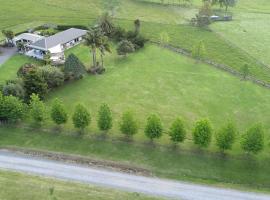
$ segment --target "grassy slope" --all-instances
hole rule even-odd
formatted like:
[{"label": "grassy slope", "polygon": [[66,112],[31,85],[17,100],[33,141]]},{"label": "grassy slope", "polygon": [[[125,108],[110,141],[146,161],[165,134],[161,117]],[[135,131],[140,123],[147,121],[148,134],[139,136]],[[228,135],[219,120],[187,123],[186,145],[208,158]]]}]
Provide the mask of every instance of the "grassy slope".
[{"label": "grassy slope", "polygon": [[133,193],[118,192],[118,191],[107,189],[101,189],[101,188],[88,185],[59,181],[52,179],[37,177],[35,176],[23,175],[19,173],[8,172],[4,171],[0,171],[0,183],[1,187],[0,194],[0,199],[15,200],[15,199],[26,200],[45,200],[52,199],[49,194],[49,189],[53,187],[54,189],[54,196],[59,200],[73,200],[77,199],[84,200],[114,200],[112,199],[125,200],[127,199],[132,200],[152,200],[156,199]]},{"label": "grassy slope", "polygon": [[[60,98],[72,109],[77,102],[82,102],[90,109],[93,114],[97,113],[98,106],[103,102],[107,103],[113,108],[114,118],[119,119],[122,112],[128,109],[134,110],[141,124],[144,124],[146,116],[153,112],[160,114],[167,128],[175,116],[180,116],[185,120],[187,125],[190,130],[195,120],[205,117],[209,117],[213,122],[215,127],[219,127],[227,119],[231,118],[236,121],[241,131],[245,130],[249,125],[255,122],[263,122],[269,136],[270,128],[267,117],[270,110],[268,101],[270,97],[269,90],[244,81],[206,65],[201,64],[197,64],[192,60],[172,52],[148,44],[146,48],[126,58],[120,58],[114,54],[106,56],[107,72],[101,76],[87,76],[83,80],[70,84],[58,89],[50,94],[48,99],[49,101],[56,97]],[[81,58],[88,66],[90,62],[89,50],[85,47],[78,47],[70,50]],[[118,132],[117,122],[112,132]]]},{"label": "grassy slope", "polygon": [[[214,33],[193,28],[182,24],[192,17],[196,13],[196,9],[191,7],[187,8],[160,5],[156,4],[151,4],[133,0],[120,0],[119,3],[115,3],[115,15],[119,23],[123,24],[128,27],[132,26],[134,19],[138,18],[145,22],[143,25],[143,33],[149,38],[158,42],[161,32],[167,31],[170,36],[170,43],[174,45],[182,47],[191,50],[193,46],[203,39],[205,41],[207,50],[207,57],[212,59],[217,62],[226,64],[238,70],[246,63],[249,63],[252,68],[251,71],[254,76],[266,81],[270,81],[270,69],[263,68],[255,59],[251,58],[236,46],[232,46],[226,42],[218,35]],[[29,0],[24,1],[23,7],[14,7],[14,0],[8,1],[0,0],[1,5],[4,13],[0,17],[0,29],[6,28],[10,28],[14,30],[21,30],[25,27],[29,27],[29,23],[37,23],[46,22],[50,23],[79,24],[87,25],[93,22],[95,18],[102,13],[107,6],[108,1],[93,0],[95,1],[83,0],[75,5],[69,0],[54,1],[48,0],[45,2],[39,0],[34,2]],[[31,9],[27,6],[31,4]],[[28,13],[23,11],[27,9]],[[11,16],[10,13],[16,13]],[[27,8],[23,9],[24,5]]]},{"label": "grassy slope", "polygon": [[211,154],[198,150],[191,152],[187,152],[182,149],[173,149],[169,147],[155,147],[145,144],[120,142],[118,138],[104,140],[98,139],[98,135],[94,135],[90,138],[86,137],[80,137],[72,135],[49,133],[39,131],[8,128],[0,128],[0,147],[11,146],[16,146],[30,148],[36,148],[46,150],[62,152],[82,155],[97,159],[111,160],[145,168],[151,171],[155,175],[162,177],[180,180],[185,180],[218,185],[222,186],[239,187],[249,189],[270,191],[270,186],[269,175],[270,171],[269,158],[265,155],[261,155],[255,159],[242,156],[231,156],[223,157],[216,154]]}]

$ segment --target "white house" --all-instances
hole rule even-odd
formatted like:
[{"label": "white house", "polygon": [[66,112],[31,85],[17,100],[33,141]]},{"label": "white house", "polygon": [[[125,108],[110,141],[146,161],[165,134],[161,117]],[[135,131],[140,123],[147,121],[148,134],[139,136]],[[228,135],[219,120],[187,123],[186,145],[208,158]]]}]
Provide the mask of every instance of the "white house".
[{"label": "white house", "polygon": [[[48,37],[44,37],[33,34],[31,34],[31,38],[28,32],[26,35],[22,34],[23,35],[17,36],[17,41],[23,40],[27,44],[26,46],[27,52],[26,50],[25,55],[29,56],[34,58],[43,60],[45,55],[49,53],[50,57],[53,62],[62,63],[63,63],[65,59],[64,52],[65,50],[74,46],[82,42],[83,38],[83,36],[87,34],[87,31],[81,29],[71,28],[69,29],[64,31]],[[29,38],[27,37],[25,36],[29,36]],[[40,37],[39,39],[37,38]]]},{"label": "white house", "polygon": [[18,43],[21,42],[25,44],[31,44],[39,40],[44,38],[45,37],[36,34],[28,33],[25,33],[21,34],[13,38],[13,42],[16,47]]}]

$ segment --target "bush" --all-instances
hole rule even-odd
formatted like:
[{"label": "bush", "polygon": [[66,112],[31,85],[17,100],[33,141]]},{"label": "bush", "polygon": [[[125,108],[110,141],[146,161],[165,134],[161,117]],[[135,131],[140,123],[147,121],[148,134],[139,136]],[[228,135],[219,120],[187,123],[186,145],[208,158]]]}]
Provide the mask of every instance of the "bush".
[{"label": "bush", "polygon": [[212,129],[209,121],[207,120],[201,120],[197,122],[196,123],[195,127],[193,131],[193,136],[194,144],[195,144],[201,147],[205,147],[205,148],[209,146],[211,142],[212,134]]},{"label": "bush", "polygon": [[138,132],[138,126],[137,122],[134,118],[133,114],[130,112],[127,112],[123,113],[120,124],[120,130],[122,133],[123,134],[127,136],[128,137],[130,137],[134,135]]},{"label": "bush", "polygon": [[25,63],[27,64],[22,65],[17,72],[17,76],[22,78],[23,77],[27,74],[29,74],[30,71],[35,71],[37,68],[37,66],[33,64],[29,63]]},{"label": "bush", "polygon": [[171,141],[175,143],[182,142],[185,140],[186,135],[186,131],[184,127],[183,123],[180,118],[177,118],[172,124],[170,128],[169,134]]},{"label": "bush", "polygon": [[46,82],[48,86],[49,89],[55,88],[60,86],[63,85],[64,81],[64,74],[59,68],[51,66],[43,66],[38,68],[38,72],[39,72]]},{"label": "bush", "polygon": [[37,94],[32,94],[30,98],[30,106],[29,104],[30,110],[30,114],[32,118],[35,122],[39,124],[40,123],[44,121],[45,121],[46,117],[46,109],[45,105],[41,100]]},{"label": "bush", "polygon": [[262,126],[259,124],[257,124],[248,129],[246,133],[244,134],[242,138],[241,145],[243,150],[249,153],[253,153],[256,154],[263,150],[264,146],[264,132]]},{"label": "bush", "polygon": [[135,47],[134,47],[133,43],[127,40],[122,40],[124,41],[119,42],[117,49],[117,51],[118,55],[122,55],[126,56],[126,55],[135,51]]},{"label": "bush", "polygon": [[219,149],[223,152],[226,150],[230,150],[231,149],[234,142],[235,141],[236,133],[237,132],[235,126],[230,122],[224,127],[216,134],[216,143]]},{"label": "bush", "polygon": [[66,60],[65,64],[64,65],[64,70],[65,78],[68,79],[74,79],[76,80],[81,79],[86,72],[86,69],[82,62],[80,61],[78,57],[77,58],[74,54],[70,54]]},{"label": "bush", "polygon": [[23,119],[25,112],[25,106],[22,101],[17,98],[18,97],[10,96],[3,96],[1,92],[0,93],[0,121],[16,122],[17,121]]},{"label": "bush", "polygon": [[108,105],[106,104],[102,104],[100,107],[98,115],[98,126],[101,131],[107,131],[111,129],[112,127],[112,116],[111,111]]},{"label": "bush", "polygon": [[75,129],[76,128],[80,129],[82,132],[88,125],[89,127],[90,121],[91,123],[91,118],[90,114],[84,106],[80,104],[78,104],[75,108],[75,110],[72,118]]},{"label": "bush", "polygon": [[126,39],[126,33],[125,29],[124,29],[120,27],[115,27],[113,33],[111,34],[113,39],[118,42],[122,41],[122,40]]},{"label": "bush", "polygon": [[148,40],[143,37],[144,36],[138,35],[132,39],[131,40],[131,41],[134,45],[135,49],[137,50],[144,47],[145,44]]},{"label": "bush", "polygon": [[25,75],[23,78],[25,92],[26,94],[26,98],[29,99],[29,97],[33,94],[37,94],[43,100],[48,91],[48,86],[45,80],[41,75],[41,74],[36,71],[38,70],[33,70],[26,74]]},{"label": "bush", "polygon": [[9,81],[6,83],[7,84],[3,86],[2,91],[4,96],[9,96],[11,95],[15,97],[19,97],[18,98],[23,100],[25,96],[25,92],[24,87],[23,87],[21,82],[17,81]]},{"label": "bush", "polygon": [[158,139],[159,138],[162,136],[163,128],[161,121],[159,117],[160,116],[158,116],[154,114],[153,114],[149,116],[147,120],[147,124],[145,128],[145,133],[148,138],[152,140],[156,138]]},{"label": "bush", "polygon": [[68,119],[68,115],[66,110],[62,102],[57,99],[55,99],[52,104],[51,113],[51,117],[54,123],[58,125],[64,124],[66,123]]}]

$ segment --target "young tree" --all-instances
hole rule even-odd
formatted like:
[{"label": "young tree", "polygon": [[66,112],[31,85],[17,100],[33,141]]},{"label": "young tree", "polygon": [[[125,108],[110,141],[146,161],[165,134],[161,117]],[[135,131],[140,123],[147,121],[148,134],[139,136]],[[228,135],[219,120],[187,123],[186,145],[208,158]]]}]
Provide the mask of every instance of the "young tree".
[{"label": "young tree", "polygon": [[206,53],[206,51],[205,46],[203,41],[200,41],[198,44],[193,46],[192,53],[192,57],[199,60],[204,58]]},{"label": "young tree", "polygon": [[68,115],[66,110],[63,104],[60,100],[56,99],[53,102],[51,110],[51,117],[55,124],[56,123],[57,125],[61,125],[66,123],[68,119]]},{"label": "young tree", "polygon": [[126,55],[135,51],[135,48],[133,43],[127,40],[122,40],[124,41],[119,42],[117,49],[117,51],[118,55],[122,55],[126,56]]},{"label": "young tree", "polygon": [[72,53],[73,54],[70,54],[66,60],[66,61],[64,65],[64,70],[65,78],[68,79],[73,79],[77,80],[83,77],[83,76],[86,72],[85,66],[83,64],[79,59],[79,58]]},{"label": "young tree", "polygon": [[135,34],[138,35],[139,35],[141,26],[141,23],[139,19],[136,19],[134,22],[135,30]]},{"label": "young tree", "polygon": [[154,140],[152,139],[157,139],[161,137],[162,136],[163,128],[161,121],[159,117],[160,116],[158,116],[154,114],[153,114],[148,117],[147,122],[145,129],[145,135],[152,141]]},{"label": "young tree", "polygon": [[247,130],[247,132],[243,135],[241,143],[242,149],[247,152],[256,154],[263,150],[264,146],[264,132],[262,127],[260,124],[256,124]]},{"label": "young tree", "polygon": [[216,143],[219,149],[223,152],[226,150],[230,150],[232,147],[233,143],[234,143],[237,131],[235,125],[233,123],[229,122],[226,126],[222,127],[220,131],[216,133]]},{"label": "young tree", "polygon": [[177,118],[172,124],[169,131],[169,135],[172,142],[176,143],[183,142],[185,139],[186,135],[186,131],[184,127],[184,125],[181,119],[179,118]]},{"label": "young tree", "polygon": [[212,130],[211,125],[209,121],[205,119],[206,120],[201,120],[196,122],[195,127],[193,131],[193,136],[194,144],[198,145],[199,147],[203,147],[205,148],[209,146],[211,142],[212,134]]},{"label": "young tree", "polygon": [[22,102],[22,101],[17,98],[18,97],[10,96],[3,96],[1,92],[0,93],[0,121],[16,122],[19,120],[23,119],[25,112],[25,106]]},{"label": "young tree", "polygon": [[241,73],[243,77],[243,79],[246,79],[249,74],[250,73],[248,64],[246,64],[242,66],[240,70],[241,70]]},{"label": "young tree", "polygon": [[37,94],[32,94],[30,97],[30,102],[29,106],[30,110],[30,114],[33,120],[38,124],[39,124],[45,121],[46,117],[46,109],[45,105],[41,100]]},{"label": "young tree", "polygon": [[88,126],[89,126],[90,122],[91,122],[91,118],[90,114],[87,109],[83,105],[79,104],[78,104],[75,108],[74,114],[73,114],[72,118],[75,129],[76,128],[80,129],[80,130],[82,133],[84,129]]},{"label": "young tree", "polygon": [[108,105],[106,104],[102,104],[99,109],[98,116],[98,126],[101,131],[107,131],[111,129],[112,127],[112,114],[110,109]]},{"label": "young tree", "polygon": [[123,134],[127,136],[127,137],[131,137],[137,133],[138,131],[138,125],[136,120],[135,120],[133,115],[132,112],[131,112],[127,111],[129,112],[124,112],[121,119],[120,126],[120,130],[122,133]]}]

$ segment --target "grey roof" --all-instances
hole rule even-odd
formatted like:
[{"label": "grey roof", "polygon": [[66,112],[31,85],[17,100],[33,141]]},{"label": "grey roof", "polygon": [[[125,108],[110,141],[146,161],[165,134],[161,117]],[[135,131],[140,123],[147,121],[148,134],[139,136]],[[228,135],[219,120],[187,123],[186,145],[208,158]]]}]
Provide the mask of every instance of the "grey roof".
[{"label": "grey roof", "polygon": [[70,29],[58,33],[52,36],[41,39],[30,45],[28,46],[35,48],[41,49],[43,50],[47,50],[60,44],[64,44],[77,38],[84,36],[87,32],[86,30],[78,29],[74,28],[70,28]]},{"label": "grey roof", "polygon": [[24,39],[22,40],[27,40],[32,42],[36,42],[36,41],[41,39],[45,37],[36,34],[28,33],[24,33],[22,34],[21,34],[15,37],[14,40],[14,41],[18,41]]}]

